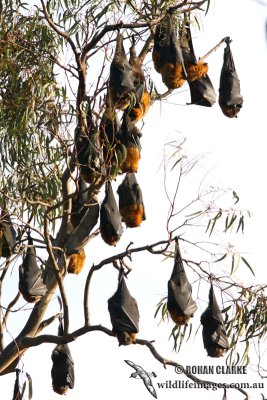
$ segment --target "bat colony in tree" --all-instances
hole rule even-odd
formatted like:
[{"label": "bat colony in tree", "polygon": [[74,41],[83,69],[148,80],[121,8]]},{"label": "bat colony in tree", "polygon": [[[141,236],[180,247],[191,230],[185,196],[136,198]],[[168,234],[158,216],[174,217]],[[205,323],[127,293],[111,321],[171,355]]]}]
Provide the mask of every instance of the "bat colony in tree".
[{"label": "bat colony in tree", "polygon": [[[145,209],[141,189],[136,179],[141,152],[141,133],[135,124],[146,115],[150,106],[150,98],[140,60],[136,54],[134,37],[133,36],[129,61],[124,48],[122,35],[119,31],[117,35],[116,49],[110,67],[110,74],[106,100],[106,106],[98,130],[93,121],[89,103],[87,113],[87,132],[77,129],[75,135],[75,147],[80,174],[72,200],[71,223],[75,229],[86,216],[87,208],[90,202],[88,195],[88,185],[103,175],[108,177],[105,184],[105,197],[100,208],[100,233],[104,242],[111,246],[116,246],[123,233],[123,223],[129,228],[138,227],[145,219]],[[190,89],[191,104],[210,107],[217,101],[215,91],[208,75],[208,64],[202,61],[197,61],[193,47],[189,23],[184,23],[180,29],[175,30],[175,18],[169,15],[156,26],[152,56],[155,69],[161,76],[164,83],[171,90],[179,88],[187,81]],[[131,295],[126,285],[123,269],[120,269],[117,292],[107,301],[113,331],[120,345],[128,345],[135,342],[135,337],[139,329],[139,314],[137,302]],[[173,270],[168,283],[167,310],[176,325],[185,325],[193,317],[198,305],[192,298],[192,289],[185,271],[177,239],[176,245]],[[243,99],[240,93],[240,84],[236,71],[230,46],[230,39],[227,37],[220,80],[219,95],[219,104],[226,117],[236,117],[242,106]],[[214,290],[211,283],[208,309],[200,316],[203,327],[203,343],[209,357],[220,357],[229,347],[222,316],[215,297]],[[42,272],[38,265],[33,239],[29,233],[27,250],[19,272],[19,290],[27,302],[37,302],[47,292],[42,277]],[[52,352],[52,385],[55,392],[61,395],[74,386],[74,364],[67,344],[58,344]],[[7,211],[2,209],[0,224],[0,256],[8,258],[15,251],[16,241],[16,233]],[[85,251],[81,246],[68,253],[68,273],[79,274],[85,262]],[[119,173],[125,173],[124,179],[118,188],[118,206],[112,187],[112,180],[116,175],[114,166],[118,167]],[[59,335],[63,335],[63,326],[60,318],[59,327]],[[117,111],[123,111],[122,124],[118,118]],[[18,373],[13,393],[18,393]]]}]

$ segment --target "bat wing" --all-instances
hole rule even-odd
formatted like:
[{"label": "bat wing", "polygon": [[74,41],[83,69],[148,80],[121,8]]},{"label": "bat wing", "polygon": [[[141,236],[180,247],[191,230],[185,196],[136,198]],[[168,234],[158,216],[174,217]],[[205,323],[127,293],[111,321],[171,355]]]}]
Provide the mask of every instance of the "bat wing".
[{"label": "bat wing", "polygon": [[120,332],[137,333],[139,330],[139,312],[137,303],[135,299],[130,294],[123,277],[122,276],[118,286],[118,288],[114,295],[108,300],[108,307],[114,332]]},{"label": "bat wing", "polygon": [[106,194],[100,209],[100,229],[102,238],[108,243],[113,236],[115,241],[116,238],[116,243],[120,238],[122,234],[123,230],[122,225],[122,219],[116,202],[110,181],[106,182]]},{"label": "bat wing", "polygon": [[187,278],[184,268],[178,244],[176,248],[175,260],[171,278],[168,282],[168,291],[167,306],[168,310],[172,310],[177,309],[179,313],[186,316],[190,316],[194,314],[197,309],[196,303],[192,298],[192,288]]},{"label": "bat wing", "polygon": [[134,173],[127,173],[123,181],[119,187],[118,186],[119,202],[119,208],[121,209],[128,206],[133,204],[137,204],[138,205],[143,204],[143,199],[141,189],[138,183],[137,182],[136,177]]},{"label": "bat wing", "polygon": [[[108,106],[105,110],[101,119],[100,126],[100,138],[102,142],[103,143],[107,145],[103,147],[105,151],[105,147],[109,148],[114,146],[115,140],[117,136],[117,134],[120,128],[120,124],[117,116],[113,108],[109,107]],[[105,153],[104,151],[104,156],[106,156]]]},{"label": "bat wing", "polygon": [[68,386],[72,389],[74,386],[75,381],[74,368],[74,363],[70,351],[68,344],[61,344],[56,346],[52,353],[51,359],[53,363],[51,373],[53,386],[59,387],[60,386]]},{"label": "bat wing", "polygon": [[77,154],[77,159],[83,179],[88,183],[91,183],[97,173],[100,174],[101,168],[101,163],[100,161],[102,156],[100,143],[99,138],[99,134],[92,127],[88,133],[80,133],[78,129],[76,132],[75,143]]},{"label": "bat wing", "polygon": [[114,60],[111,64],[110,71],[110,85],[114,87],[117,95],[118,96],[125,92],[134,92],[135,90],[133,77],[132,72],[132,70],[127,59],[125,59],[120,62],[115,62]]},{"label": "bat wing", "polygon": [[152,56],[153,61],[155,70],[159,73],[162,65],[161,64],[161,52],[162,44],[166,34],[166,26],[165,26],[161,23],[162,24],[157,24],[156,27],[154,37],[154,43],[153,47]]},{"label": "bat wing", "polygon": [[217,329],[216,330],[211,336],[211,338],[212,342],[217,344],[226,349],[230,348],[229,347],[229,344],[225,329],[223,325],[218,325]]},{"label": "bat wing", "polygon": [[222,314],[219,308],[214,292],[213,285],[211,284],[209,295],[209,303],[208,307],[201,316],[201,322],[203,326],[203,339],[204,347],[209,348],[213,344],[218,345],[225,349],[229,348],[228,338],[227,338],[223,319]]},{"label": "bat wing", "polygon": [[125,51],[123,45],[123,39],[122,35],[118,32],[117,38],[117,42],[114,57],[111,64],[110,69],[110,85],[115,88],[117,96],[120,96],[123,92],[132,91],[134,92],[134,80],[132,70],[130,66],[129,62],[126,57]]},{"label": "bat wing", "polygon": [[168,22],[166,33],[166,34],[162,42],[162,44],[160,50],[161,54],[160,57],[161,61],[161,65],[168,63],[175,65],[179,63],[183,63],[183,58],[182,51],[180,45],[178,41],[177,35],[173,26],[172,19],[173,18],[169,17]]},{"label": "bat wing", "polygon": [[222,314],[217,302],[214,291],[214,289],[212,283],[210,288],[209,295],[209,307],[212,318],[213,318],[216,320],[222,325],[224,324],[224,322]]},{"label": "bat wing", "polygon": [[201,322],[203,326],[203,333],[202,331],[204,347],[208,350],[213,348],[218,345],[222,348],[224,349],[228,349],[229,348],[229,344],[227,336],[223,325],[220,324],[210,316],[206,315],[204,319],[203,317],[203,313],[201,317]]},{"label": "bat wing", "polygon": [[219,102],[223,102],[229,105],[235,105],[241,108],[243,103],[243,98],[240,92],[240,82],[236,70],[229,42],[224,50],[224,58],[223,65],[221,71],[219,93]]},{"label": "bat wing", "polygon": [[189,284],[186,276],[180,276],[177,281],[169,280],[168,285],[168,293],[167,306],[169,310],[177,309],[182,315],[187,316],[192,316],[196,312],[197,308],[196,302],[193,300],[191,295],[192,291],[191,285]]},{"label": "bat wing", "polygon": [[28,245],[32,247],[27,248],[27,253],[19,270],[19,289],[24,296],[28,302],[32,296],[32,301],[35,301],[34,297],[39,297],[45,295],[47,289],[45,284],[43,282],[41,275],[42,275],[41,271],[38,267],[36,259],[36,254],[35,249],[33,246],[33,242],[31,237],[29,237]]},{"label": "bat wing", "polygon": [[118,137],[122,143],[123,144],[127,147],[133,147],[131,146],[138,147],[140,152],[141,149],[140,138],[142,135],[140,131],[131,120],[127,112],[124,112],[123,117],[123,121],[120,129],[118,133]]},{"label": "bat wing", "polygon": [[214,88],[210,79],[208,75],[207,75],[203,77],[204,78],[194,80],[190,82],[189,81],[189,86],[191,98],[191,104],[193,104],[201,106],[211,107],[216,101],[216,94]]},{"label": "bat wing", "polygon": [[14,249],[16,242],[16,232],[12,224],[11,219],[9,213],[2,211],[0,221],[0,257],[10,257]]},{"label": "bat wing", "polygon": [[138,184],[134,173],[127,173],[122,183],[118,186],[119,202],[119,209],[123,219],[127,227],[133,228],[139,226],[146,218],[141,188]]},{"label": "bat wing", "polygon": [[84,206],[87,203],[88,199],[88,194],[86,182],[83,179],[79,178],[78,182],[78,186],[76,190],[75,195],[72,200],[71,219],[72,224],[74,227],[78,226],[85,214],[88,209],[88,208]]}]

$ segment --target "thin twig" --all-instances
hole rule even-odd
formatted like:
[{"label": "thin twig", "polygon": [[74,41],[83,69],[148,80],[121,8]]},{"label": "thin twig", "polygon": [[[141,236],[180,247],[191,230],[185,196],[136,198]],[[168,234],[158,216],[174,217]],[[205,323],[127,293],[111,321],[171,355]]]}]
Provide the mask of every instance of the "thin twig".
[{"label": "thin twig", "polygon": [[[123,252],[103,260],[98,264],[91,267],[88,274],[85,285],[84,296],[84,312],[85,326],[90,326],[90,312],[88,302],[89,296],[89,292],[91,280],[94,272],[100,269],[104,266],[108,264],[113,264],[117,260],[121,260],[125,257],[129,257],[133,253],[141,252],[143,251],[147,251],[153,254],[161,254],[166,251],[170,244],[173,239],[169,239],[153,243],[153,244],[135,248],[130,249],[130,246],[127,247],[126,251]],[[165,245],[164,249],[158,250],[153,249],[161,245]]]},{"label": "thin twig", "polygon": [[222,44],[226,42],[227,39],[229,39],[229,37],[226,37],[224,38],[215,46],[206,54],[200,58],[199,57],[199,61],[203,61],[204,60],[211,54],[219,48]]}]

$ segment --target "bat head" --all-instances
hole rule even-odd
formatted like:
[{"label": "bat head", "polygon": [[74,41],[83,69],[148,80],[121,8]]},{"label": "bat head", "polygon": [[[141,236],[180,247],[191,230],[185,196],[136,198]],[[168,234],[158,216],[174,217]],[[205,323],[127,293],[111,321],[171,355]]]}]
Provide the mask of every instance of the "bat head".
[{"label": "bat head", "polygon": [[136,333],[120,332],[119,331],[116,335],[118,339],[119,345],[119,346],[124,345],[129,345],[135,342],[136,338]]},{"label": "bat head", "polygon": [[219,104],[224,115],[228,117],[229,118],[237,118],[237,114],[239,113],[241,108],[242,108],[242,105],[236,104],[238,105],[228,105],[224,103],[219,101]]},{"label": "bat head", "polygon": [[69,386],[67,385],[58,385],[54,384],[52,386],[55,393],[56,391],[56,393],[61,395],[66,394],[67,390],[68,392]]},{"label": "bat head", "polygon": [[180,326],[187,325],[189,321],[193,315],[188,315],[190,316],[184,315],[179,313],[178,310],[170,310],[169,312],[172,319],[175,324],[180,325]]},{"label": "bat head", "polygon": [[208,356],[213,358],[217,358],[222,357],[226,349],[225,349],[219,345],[215,343],[211,343],[209,346],[209,347],[206,348]]}]

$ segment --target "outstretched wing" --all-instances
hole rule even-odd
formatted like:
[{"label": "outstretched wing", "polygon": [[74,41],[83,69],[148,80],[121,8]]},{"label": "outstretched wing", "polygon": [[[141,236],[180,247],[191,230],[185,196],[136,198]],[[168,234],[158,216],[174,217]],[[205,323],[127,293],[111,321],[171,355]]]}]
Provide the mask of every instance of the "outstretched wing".
[{"label": "outstretched wing", "polygon": [[141,366],[137,365],[133,362],[129,360],[124,360],[124,361],[138,372],[140,371],[145,372],[143,368]]},{"label": "outstretched wing", "polygon": [[147,389],[153,397],[157,398],[157,394],[155,389],[150,378],[148,376],[147,378],[143,378],[144,383]]}]

